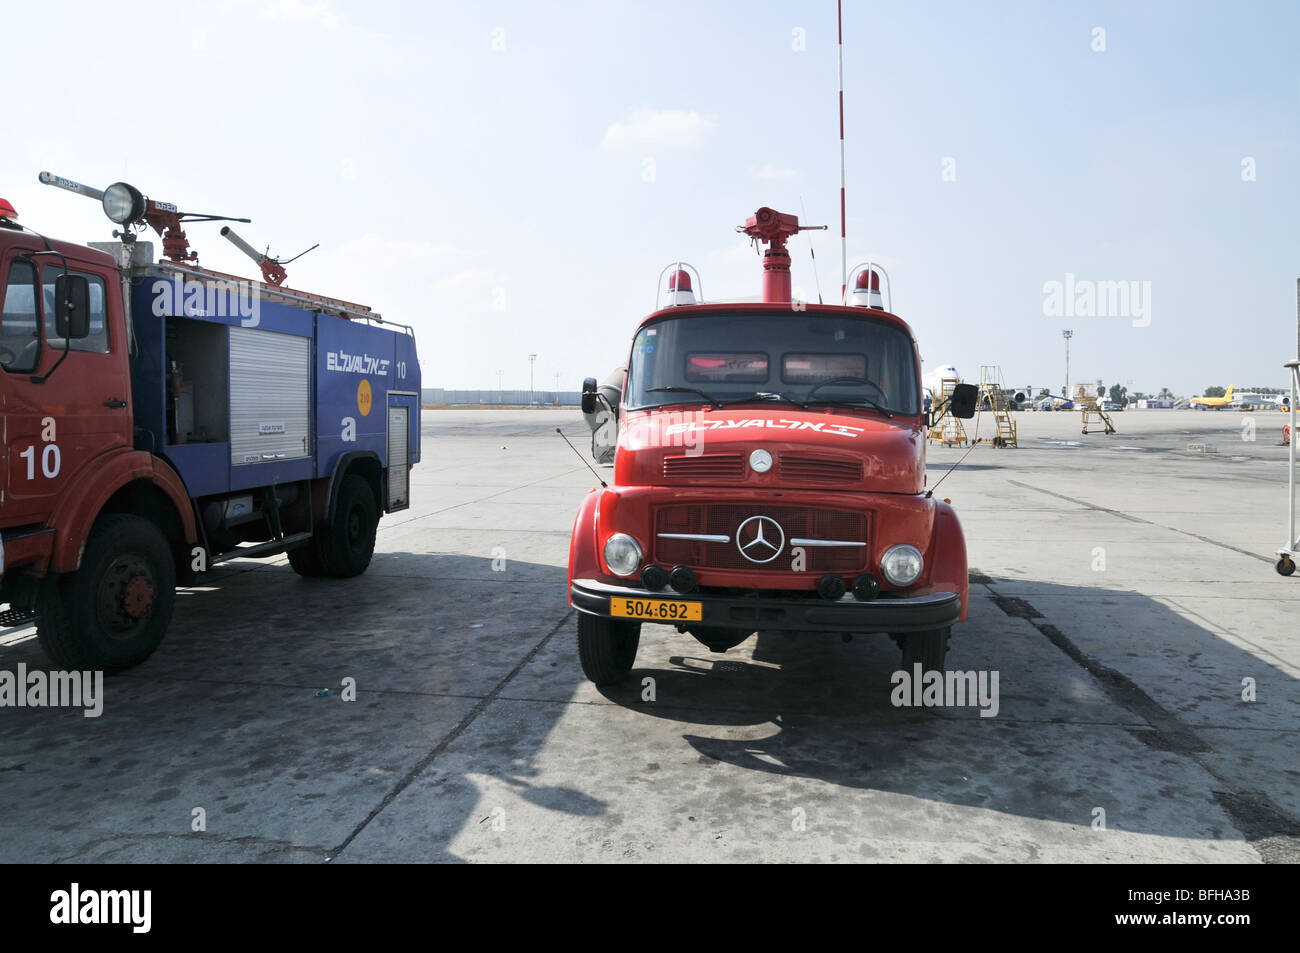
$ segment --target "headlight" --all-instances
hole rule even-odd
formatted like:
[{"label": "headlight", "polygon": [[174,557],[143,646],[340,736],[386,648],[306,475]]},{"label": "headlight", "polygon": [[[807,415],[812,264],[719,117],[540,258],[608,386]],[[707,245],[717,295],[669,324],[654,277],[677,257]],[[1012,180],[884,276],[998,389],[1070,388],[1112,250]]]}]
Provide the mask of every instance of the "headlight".
[{"label": "headlight", "polygon": [[104,192],[102,203],[105,213],[110,220],[118,224],[126,224],[136,221],[145,214],[145,201],[143,195],[135,187],[123,182],[111,184]]},{"label": "headlight", "polygon": [[912,586],[921,575],[923,568],[923,558],[921,552],[915,547],[908,544],[894,546],[887,550],[881,560],[881,570],[888,583],[898,587]]},{"label": "headlight", "polygon": [[771,453],[764,449],[755,449],[749,456],[749,465],[754,472],[760,473],[764,473],[771,469],[773,463],[773,459]]},{"label": "headlight", "polygon": [[642,558],[641,548],[633,538],[625,534],[617,533],[607,539],[604,549],[604,559],[611,572],[621,576],[631,576],[636,572],[640,565]]}]

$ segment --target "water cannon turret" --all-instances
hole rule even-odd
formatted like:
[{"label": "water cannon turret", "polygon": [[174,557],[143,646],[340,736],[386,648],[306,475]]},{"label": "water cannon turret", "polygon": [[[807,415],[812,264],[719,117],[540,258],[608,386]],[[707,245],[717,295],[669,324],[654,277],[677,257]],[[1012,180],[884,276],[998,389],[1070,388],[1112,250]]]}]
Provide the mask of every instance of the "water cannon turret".
[{"label": "water cannon turret", "polygon": [[285,271],[280,262],[266,254],[260,253],[228,226],[222,226],[220,233],[258,265],[262,272],[264,280],[271,285],[280,286],[287,276]]},{"label": "water cannon turret", "polygon": [[790,268],[790,258],[786,248],[786,241],[798,232],[806,230],[825,230],[827,226],[801,226],[796,215],[778,212],[768,207],[762,207],[742,225],[735,227],[737,231],[748,235],[755,244],[761,243],[769,246],[763,253],[763,273],[762,300],[766,302],[789,303],[792,299]]}]

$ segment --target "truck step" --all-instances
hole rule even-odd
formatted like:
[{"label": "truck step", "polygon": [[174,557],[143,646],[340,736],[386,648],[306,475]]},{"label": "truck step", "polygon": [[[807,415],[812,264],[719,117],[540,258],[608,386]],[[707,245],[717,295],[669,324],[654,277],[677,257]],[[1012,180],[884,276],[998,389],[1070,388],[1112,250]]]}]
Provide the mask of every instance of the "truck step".
[{"label": "truck step", "polygon": [[222,554],[211,559],[210,566],[235,559],[248,558],[256,558],[270,554],[286,551],[310,540],[312,534],[305,532],[292,535],[279,539],[244,547]]},{"label": "truck step", "polygon": [[35,623],[37,617],[35,611],[28,610],[2,609],[0,613],[0,629],[24,627]]}]

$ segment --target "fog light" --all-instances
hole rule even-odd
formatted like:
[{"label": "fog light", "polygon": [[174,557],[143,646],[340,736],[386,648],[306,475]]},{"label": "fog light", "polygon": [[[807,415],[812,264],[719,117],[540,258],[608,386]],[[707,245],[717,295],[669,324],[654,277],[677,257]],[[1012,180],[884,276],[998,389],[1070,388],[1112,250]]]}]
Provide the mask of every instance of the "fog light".
[{"label": "fog light", "polygon": [[921,575],[923,568],[923,558],[921,552],[915,547],[908,544],[892,546],[884,554],[881,560],[881,570],[886,580],[897,588],[913,585]]},{"label": "fog light", "polygon": [[604,556],[606,564],[610,571],[617,575],[624,576],[632,576],[641,564],[642,554],[639,544],[630,536],[620,533],[616,533],[609,537],[604,548]]},{"label": "fog light", "polygon": [[870,601],[875,599],[880,591],[880,582],[870,573],[858,576],[853,583],[852,590],[856,599],[860,601]]},{"label": "fog light", "polygon": [[668,574],[663,568],[651,563],[642,569],[641,576],[642,585],[647,589],[653,591],[660,591],[668,584]]},{"label": "fog light", "polygon": [[817,590],[820,597],[827,600],[836,601],[843,597],[846,591],[846,583],[842,577],[832,574],[826,574],[818,581]]},{"label": "fog light", "polygon": [[694,591],[697,585],[695,576],[692,570],[684,566],[677,566],[672,569],[668,576],[669,585],[678,593],[688,593]]}]

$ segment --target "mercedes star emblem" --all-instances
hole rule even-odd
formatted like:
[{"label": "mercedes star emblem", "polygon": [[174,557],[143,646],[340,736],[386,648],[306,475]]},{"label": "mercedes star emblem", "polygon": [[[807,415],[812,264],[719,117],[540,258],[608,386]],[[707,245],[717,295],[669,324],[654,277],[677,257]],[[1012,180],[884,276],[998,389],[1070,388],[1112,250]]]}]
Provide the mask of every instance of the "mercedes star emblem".
[{"label": "mercedes star emblem", "polygon": [[748,518],[741,523],[737,531],[737,546],[744,557],[755,563],[768,563],[775,559],[782,551],[785,541],[784,532],[778,523],[770,517],[760,515]]}]

